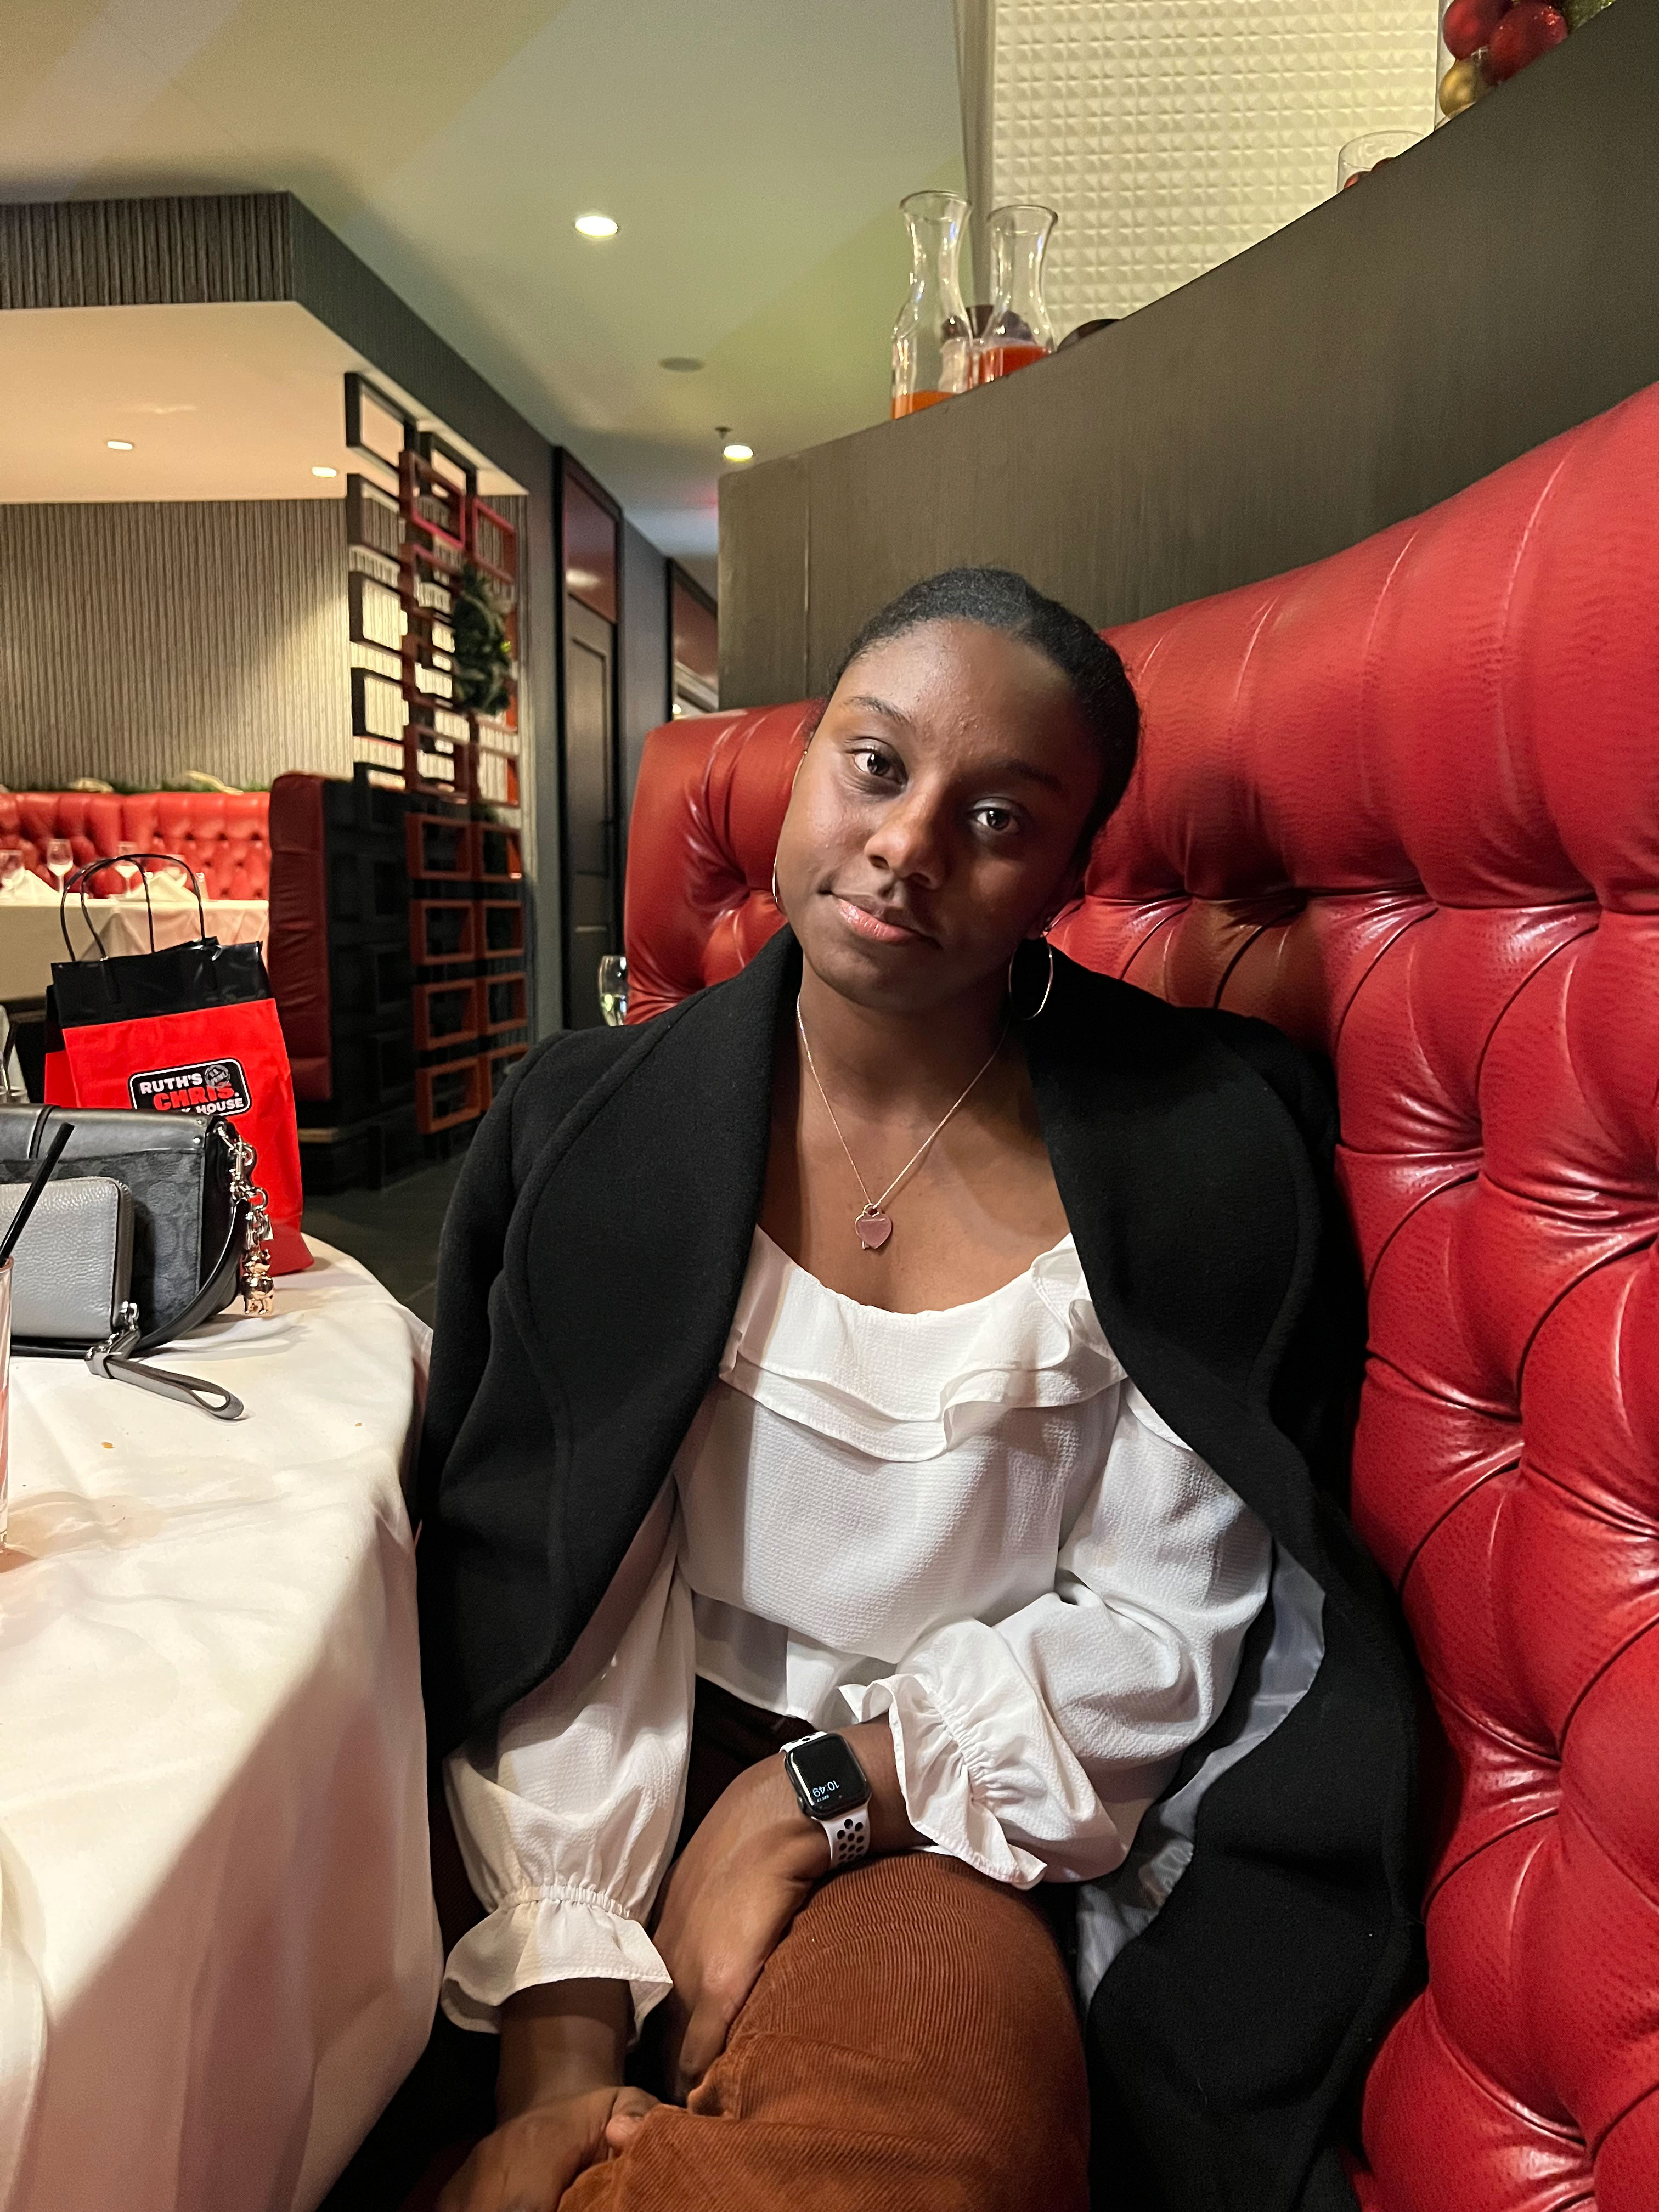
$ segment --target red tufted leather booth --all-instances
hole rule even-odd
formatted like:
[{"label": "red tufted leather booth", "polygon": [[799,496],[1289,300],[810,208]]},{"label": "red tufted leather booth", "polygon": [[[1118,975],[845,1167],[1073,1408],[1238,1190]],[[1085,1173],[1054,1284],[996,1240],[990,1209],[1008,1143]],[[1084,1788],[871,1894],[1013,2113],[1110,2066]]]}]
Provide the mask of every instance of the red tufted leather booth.
[{"label": "red tufted leather booth", "polygon": [[[45,866],[46,845],[54,838],[68,838],[76,865],[115,855],[124,841],[146,850],[175,854],[206,877],[209,898],[261,900],[269,895],[268,794],[259,792],[234,793],[161,792],[125,796],[76,792],[0,793],[0,847],[21,847],[26,865],[55,890],[56,883]],[[115,895],[124,888],[118,877],[111,870],[93,879],[92,890],[100,895]]]},{"label": "red tufted leather booth", "polygon": [[[1650,389],[1427,513],[1317,565],[1112,632],[1146,707],[1144,756],[1129,797],[1096,844],[1084,896],[1054,931],[1072,956],[1182,1003],[1216,1003],[1267,1018],[1334,1060],[1342,1106],[1341,1173],[1369,1278],[1371,1346],[1353,1469],[1355,1518],[1401,1592],[1441,1726],[1428,1732],[1430,1986],[1394,2027],[1369,2075],[1358,2188],[1366,2212],[1654,2212],[1659,2203],[1659,386]],[[809,707],[795,706],[670,724],[647,740],[630,828],[626,913],[632,1021],[737,969],[779,925],[766,886]]]}]

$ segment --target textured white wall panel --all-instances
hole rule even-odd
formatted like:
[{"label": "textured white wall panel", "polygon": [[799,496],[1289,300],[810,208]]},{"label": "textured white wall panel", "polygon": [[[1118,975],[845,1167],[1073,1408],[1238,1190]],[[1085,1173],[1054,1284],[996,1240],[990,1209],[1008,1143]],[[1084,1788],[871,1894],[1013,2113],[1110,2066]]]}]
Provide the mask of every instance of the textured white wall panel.
[{"label": "textured white wall panel", "polygon": [[1431,0],[996,0],[992,163],[996,201],[1038,200],[1059,210],[1061,220],[1051,249],[1048,299],[1058,335],[1091,317],[1126,314],[1259,240],[1332,192],[1340,144],[1364,131],[1399,125],[1429,130],[1433,116],[1437,18]]}]

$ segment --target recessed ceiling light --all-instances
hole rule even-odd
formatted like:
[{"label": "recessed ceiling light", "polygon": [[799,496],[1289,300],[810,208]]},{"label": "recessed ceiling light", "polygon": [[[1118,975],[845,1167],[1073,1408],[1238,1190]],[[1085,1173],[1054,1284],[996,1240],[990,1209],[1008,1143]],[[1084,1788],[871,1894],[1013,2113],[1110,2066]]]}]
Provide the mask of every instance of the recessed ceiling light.
[{"label": "recessed ceiling light", "polygon": [[134,450],[133,441],[112,438],[106,441],[106,447],[109,450],[119,452],[130,452]]},{"label": "recessed ceiling light", "polygon": [[617,234],[618,225],[616,220],[602,213],[595,211],[580,215],[574,220],[574,228],[581,235],[596,240],[609,239]]},{"label": "recessed ceiling light", "polygon": [[741,441],[729,441],[722,447],[722,455],[726,460],[735,463],[746,462],[754,458],[753,448],[749,445]]},{"label": "recessed ceiling light", "polygon": [[704,367],[704,362],[697,357],[676,356],[661,358],[659,366],[664,370],[678,374],[690,374],[700,372]]},{"label": "recessed ceiling light", "polygon": [[337,477],[338,473],[337,470],[332,466],[315,465],[312,467],[311,472],[315,477],[331,479]]}]

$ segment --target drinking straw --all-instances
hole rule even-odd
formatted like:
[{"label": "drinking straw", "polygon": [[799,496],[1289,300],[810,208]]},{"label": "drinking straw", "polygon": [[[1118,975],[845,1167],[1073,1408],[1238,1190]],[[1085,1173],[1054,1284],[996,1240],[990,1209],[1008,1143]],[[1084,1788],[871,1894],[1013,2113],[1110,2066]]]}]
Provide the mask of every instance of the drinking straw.
[{"label": "drinking straw", "polygon": [[29,1185],[3,1237],[0,1239],[0,1267],[9,1259],[72,1133],[73,1122],[61,1122],[49,1147],[37,1164]]}]

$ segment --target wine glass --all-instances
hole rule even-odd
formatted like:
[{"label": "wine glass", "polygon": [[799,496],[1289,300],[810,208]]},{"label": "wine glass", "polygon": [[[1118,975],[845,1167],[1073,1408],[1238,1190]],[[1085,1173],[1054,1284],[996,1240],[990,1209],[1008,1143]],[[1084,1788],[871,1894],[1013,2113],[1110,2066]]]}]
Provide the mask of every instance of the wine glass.
[{"label": "wine glass", "polygon": [[72,846],[69,839],[55,838],[49,841],[46,848],[45,860],[48,871],[57,880],[61,897],[65,879],[75,866]]},{"label": "wine glass", "polygon": [[600,957],[598,968],[598,988],[600,1008],[605,1022],[612,1026],[621,1025],[625,1020],[628,1005],[628,964],[625,956],[608,953]]},{"label": "wine glass", "polygon": [[1395,159],[1415,145],[1423,134],[1415,130],[1391,129],[1366,132],[1344,143],[1339,150],[1337,179],[1338,191],[1349,188],[1366,174]]},{"label": "wine glass", "polygon": [[117,846],[116,870],[121,879],[125,894],[131,896],[135,889],[141,872],[137,861],[131,857],[143,849],[133,841],[121,841]]},{"label": "wine glass", "polygon": [[0,895],[4,895],[19,881],[25,870],[24,856],[20,848],[0,848]]}]

